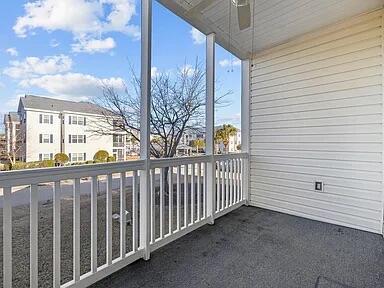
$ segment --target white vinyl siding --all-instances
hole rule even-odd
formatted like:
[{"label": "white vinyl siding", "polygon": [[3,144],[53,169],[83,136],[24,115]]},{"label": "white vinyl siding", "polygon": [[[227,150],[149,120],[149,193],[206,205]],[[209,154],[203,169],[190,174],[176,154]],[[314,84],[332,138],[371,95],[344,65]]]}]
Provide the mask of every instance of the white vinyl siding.
[{"label": "white vinyl siding", "polygon": [[[383,10],[360,16],[324,29],[261,53],[254,60],[251,69],[250,140],[250,200],[252,205],[310,218],[378,233],[382,233],[383,205],[383,106]],[[314,192],[314,181],[324,181],[324,192]]]}]

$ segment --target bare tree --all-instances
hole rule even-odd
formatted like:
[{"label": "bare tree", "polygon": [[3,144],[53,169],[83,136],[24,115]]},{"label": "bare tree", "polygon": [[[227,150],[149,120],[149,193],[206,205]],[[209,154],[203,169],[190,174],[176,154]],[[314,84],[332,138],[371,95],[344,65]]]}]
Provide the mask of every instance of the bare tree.
[{"label": "bare tree", "polygon": [[[151,156],[155,158],[167,158],[174,157],[177,151],[177,148],[184,133],[198,133],[204,129],[205,117],[205,89],[205,70],[197,59],[194,66],[190,66],[186,65],[182,68],[178,68],[176,74],[166,73],[160,74],[152,77],[151,83],[152,105],[150,123],[150,131],[151,135],[150,150]],[[109,85],[103,84],[103,95],[96,100],[96,104],[104,108],[102,112],[104,118],[103,125],[97,123],[95,131],[102,134],[111,133],[111,126],[115,127],[115,130],[124,131],[136,141],[140,141],[139,133],[140,129],[140,90],[141,85],[139,77],[135,74],[133,68],[131,67],[132,76],[130,88],[126,87],[123,94],[117,92],[115,88]],[[229,91],[216,99],[216,103],[223,105],[222,99],[232,91]]]},{"label": "bare tree", "polygon": [[0,147],[0,159],[7,159],[11,165],[11,166],[15,165],[18,160],[19,160],[21,151],[22,151],[23,145],[23,135],[22,130],[18,129],[15,134],[13,138],[12,136],[10,140],[11,141],[9,149],[8,151],[7,145],[5,142],[4,145],[6,147]]}]

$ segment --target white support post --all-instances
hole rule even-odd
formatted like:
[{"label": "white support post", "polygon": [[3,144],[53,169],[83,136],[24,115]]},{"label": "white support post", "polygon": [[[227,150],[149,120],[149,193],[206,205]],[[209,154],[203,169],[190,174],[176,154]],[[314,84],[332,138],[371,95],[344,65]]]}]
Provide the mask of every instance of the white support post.
[{"label": "white support post", "polygon": [[246,205],[249,205],[249,196],[250,192],[249,181],[249,167],[250,167],[249,163],[250,159],[249,154],[250,149],[249,144],[249,139],[250,123],[249,125],[250,117],[250,71],[250,60],[242,60],[241,89],[242,92],[241,97],[241,149],[243,153],[247,153],[248,157],[244,160],[243,158],[244,164],[242,171],[242,183],[243,191],[242,191],[245,202],[246,200]]},{"label": "white support post", "polygon": [[215,94],[215,34],[211,34],[207,35],[206,44],[206,155],[211,156],[211,160],[207,164],[207,217],[210,217],[210,224],[214,225],[215,204],[216,192],[215,181],[216,169],[213,154],[214,156],[214,116]]},{"label": "white support post", "polygon": [[151,100],[151,57],[152,7],[152,0],[142,0],[141,13],[141,92],[140,131],[140,159],[146,161],[145,170],[140,171],[140,248],[143,249],[143,257],[146,261],[150,259],[150,199],[149,194],[150,184],[149,182],[150,178],[149,174],[150,162],[150,122]]},{"label": "white support post", "polygon": [[12,201],[12,187],[3,187],[3,194],[4,195],[3,202],[3,241],[3,288],[12,288],[12,265],[13,267],[12,260]]}]

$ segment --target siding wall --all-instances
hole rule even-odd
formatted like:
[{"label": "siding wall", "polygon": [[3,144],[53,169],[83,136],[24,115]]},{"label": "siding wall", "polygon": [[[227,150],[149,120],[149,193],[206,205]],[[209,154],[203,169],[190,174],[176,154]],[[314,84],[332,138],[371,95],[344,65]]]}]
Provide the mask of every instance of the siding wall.
[{"label": "siding wall", "polygon": [[[254,60],[251,69],[250,142],[250,204],[256,206],[378,233],[382,233],[383,206],[383,65],[383,10],[378,10],[337,24],[259,54]],[[313,183],[317,180],[324,181],[324,192],[315,192]]]}]

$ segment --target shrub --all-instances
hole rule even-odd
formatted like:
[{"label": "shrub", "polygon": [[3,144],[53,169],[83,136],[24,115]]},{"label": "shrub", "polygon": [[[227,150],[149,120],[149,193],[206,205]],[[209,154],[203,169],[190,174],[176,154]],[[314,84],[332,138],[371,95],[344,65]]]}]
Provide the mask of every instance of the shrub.
[{"label": "shrub", "polygon": [[69,157],[64,153],[59,153],[54,156],[54,160],[58,163],[60,163],[62,165],[68,162],[69,161]]},{"label": "shrub", "polygon": [[109,153],[107,151],[103,150],[98,150],[100,151],[96,152],[93,158],[96,163],[102,162],[106,162],[109,156]]},{"label": "shrub", "polygon": [[110,156],[107,158],[107,162],[116,162],[116,157],[114,156]]},{"label": "shrub", "polygon": [[44,160],[40,162],[39,167],[43,168],[54,167],[55,167],[55,161],[53,160]]},{"label": "shrub", "polygon": [[11,170],[11,164],[9,163],[3,163],[1,164],[0,165],[1,169],[0,170],[3,171],[7,171]]},{"label": "shrub", "polygon": [[28,169],[28,167],[27,163],[23,162],[15,162],[14,164],[10,165],[10,170],[15,170]]}]

